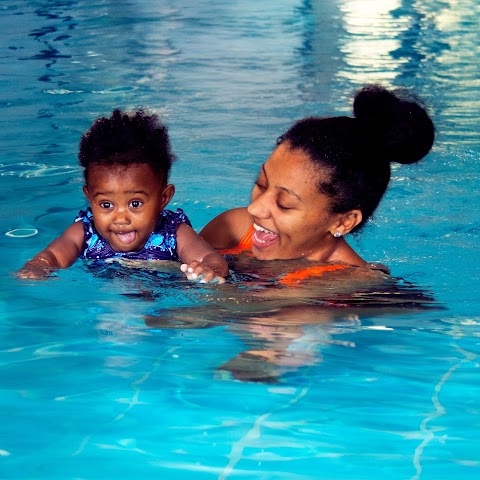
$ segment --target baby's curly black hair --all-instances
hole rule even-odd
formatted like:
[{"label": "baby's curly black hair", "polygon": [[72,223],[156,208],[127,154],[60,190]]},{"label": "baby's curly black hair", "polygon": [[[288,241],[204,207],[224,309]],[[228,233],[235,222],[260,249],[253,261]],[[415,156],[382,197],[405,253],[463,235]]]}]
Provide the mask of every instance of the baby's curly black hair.
[{"label": "baby's curly black hair", "polygon": [[109,118],[104,117],[98,118],[81,138],[78,157],[80,164],[84,169],[85,181],[88,181],[89,168],[93,165],[119,165],[128,166],[134,164],[148,164],[154,173],[161,176],[167,183],[172,163],[177,159],[171,150],[167,127],[161,122],[156,114],[148,114],[142,109],[132,113],[123,112],[116,108]]}]

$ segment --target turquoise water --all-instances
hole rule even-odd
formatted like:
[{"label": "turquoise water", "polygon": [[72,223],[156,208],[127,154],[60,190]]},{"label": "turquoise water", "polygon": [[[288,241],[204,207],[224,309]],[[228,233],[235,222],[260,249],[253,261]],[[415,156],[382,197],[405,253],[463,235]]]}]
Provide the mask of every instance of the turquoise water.
[{"label": "turquoise water", "polygon": [[[479,10],[476,0],[398,0],[238,1],[27,1],[3,0],[0,6],[1,55],[0,214],[1,277],[0,310],[0,478],[9,479],[185,478],[204,479],[423,479],[477,479],[480,474],[480,367],[480,322],[478,252],[480,221],[478,124],[480,107]],[[275,303],[251,301],[240,285],[206,287],[185,281],[174,267],[153,273],[120,269],[92,271],[80,263],[45,282],[19,282],[11,274],[66,227],[84,205],[76,156],[80,135],[95,118],[115,108],[149,107],[157,111],[169,126],[177,161],[171,174],[177,190],[172,206],[182,206],[198,230],[223,209],[246,204],[259,166],[268,156],[277,138],[297,117],[348,113],[354,89],[370,81],[412,88],[428,102],[439,136],[431,155],[418,164],[395,169],[390,189],[370,226],[351,243],[369,260],[389,264],[393,274],[432,296],[443,309],[388,311],[358,307],[353,314],[319,310],[319,324],[297,326],[293,317],[273,324],[268,316]],[[244,355],[245,350],[281,349],[286,343],[298,364],[277,369]],[[258,381],[234,381],[223,366],[233,364]],[[225,301],[226,295],[249,299],[248,307]],[[339,317],[335,323],[320,323],[331,315]],[[185,314],[175,323],[170,312]],[[246,312],[257,320],[246,321]]]}]

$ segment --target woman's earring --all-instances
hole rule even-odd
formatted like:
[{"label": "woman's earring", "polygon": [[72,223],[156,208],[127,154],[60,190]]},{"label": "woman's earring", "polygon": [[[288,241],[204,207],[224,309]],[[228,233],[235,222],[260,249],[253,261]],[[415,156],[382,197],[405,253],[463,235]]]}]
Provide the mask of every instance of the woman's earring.
[{"label": "woman's earring", "polygon": [[338,238],[342,236],[342,233],[338,231],[337,231],[332,235],[336,238]]}]

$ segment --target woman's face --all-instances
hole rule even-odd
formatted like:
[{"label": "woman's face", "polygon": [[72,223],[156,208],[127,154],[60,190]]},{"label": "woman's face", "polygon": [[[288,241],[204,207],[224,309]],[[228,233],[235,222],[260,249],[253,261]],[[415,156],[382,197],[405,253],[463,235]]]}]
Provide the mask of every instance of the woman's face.
[{"label": "woman's face", "polygon": [[327,172],[314,166],[303,151],[290,149],[288,142],[283,142],[276,148],[263,166],[252,192],[252,200],[248,210],[254,221],[253,247],[252,252],[259,260],[291,259],[303,257],[313,260],[322,260],[333,244],[333,236],[340,214],[330,214],[330,197],[318,192],[316,185]]}]

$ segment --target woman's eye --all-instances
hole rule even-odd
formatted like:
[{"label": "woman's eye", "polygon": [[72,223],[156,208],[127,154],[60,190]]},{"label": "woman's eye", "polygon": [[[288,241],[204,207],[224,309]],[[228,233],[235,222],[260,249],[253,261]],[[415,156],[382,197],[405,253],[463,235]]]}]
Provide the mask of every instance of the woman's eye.
[{"label": "woman's eye", "polygon": [[133,208],[138,208],[142,206],[143,204],[143,202],[139,200],[134,200],[130,202],[130,206]]},{"label": "woman's eye", "polygon": [[105,201],[100,203],[100,207],[104,209],[109,209],[113,207],[113,204],[111,202]]},{"label": "woman's eye", "polygon": [[278,202],[276,204],[279,209],[282,210],[290,210],[293,208],[285,206]]},{"label": "woman's eye", "polygon": [[259,189],[263,191],[264,190],[266,190],[266,185],[261,182],[257,181],[255,182],[255,186]]}]

